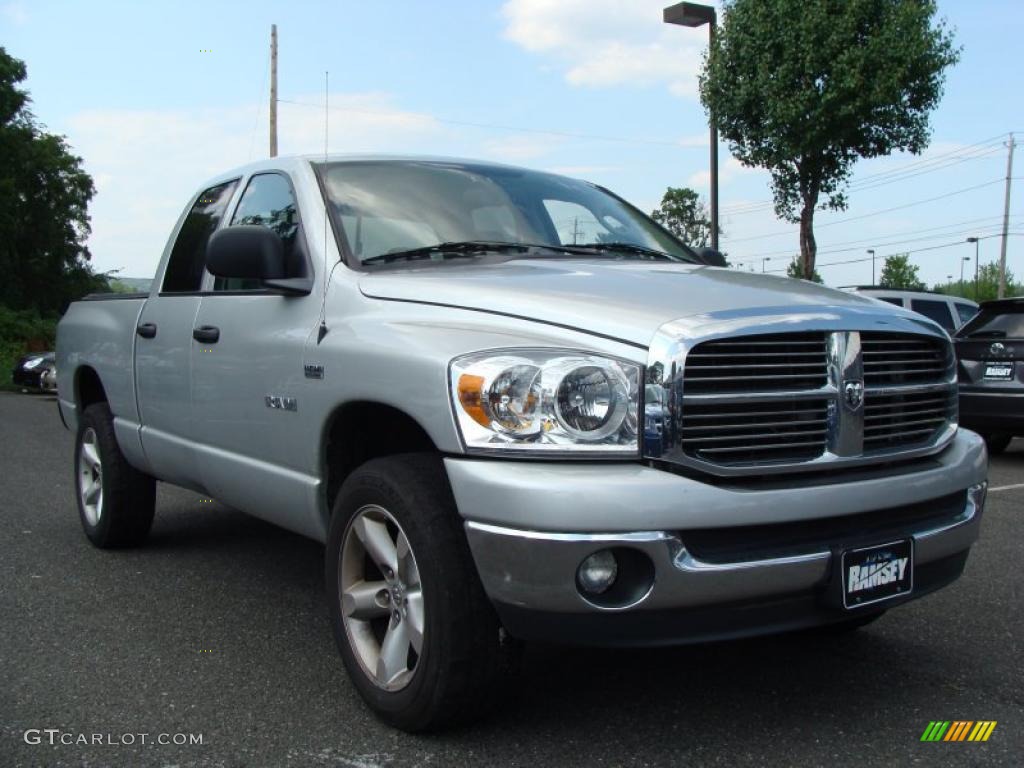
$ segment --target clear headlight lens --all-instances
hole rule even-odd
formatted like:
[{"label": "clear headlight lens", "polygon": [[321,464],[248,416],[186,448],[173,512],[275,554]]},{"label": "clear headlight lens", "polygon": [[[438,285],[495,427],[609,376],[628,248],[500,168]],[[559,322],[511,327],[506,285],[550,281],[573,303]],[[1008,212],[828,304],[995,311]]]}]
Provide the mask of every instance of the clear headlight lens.
[{"label": "clear headlight lens", "polygon": [[559,350],[516,350],[505,352],[479,353],[458,358],[451,364],[451,384],[454,407],[467,449],[542,451],[604,452],[635,455],[638,451],[637,417],[639,393],[640,366],[610,358]]}]

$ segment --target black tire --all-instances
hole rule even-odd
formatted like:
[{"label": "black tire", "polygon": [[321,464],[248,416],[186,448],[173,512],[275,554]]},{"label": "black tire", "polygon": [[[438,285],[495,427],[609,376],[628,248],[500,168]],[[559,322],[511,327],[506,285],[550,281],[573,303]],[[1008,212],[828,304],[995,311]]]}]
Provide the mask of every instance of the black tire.
[{"label": "black tire", "polygon": [[[343,484],[334,504],[325,556],[326,588],[332,627],[338,648],[353,684],[374,713],[384,722],[411,733],[463,725],[488,713],[503,697],[503,685],[519,660],[519,645],[506,636],[479,580],[440,456],[428,454],[406,454],[371,460],[352,473]],[[349,636],[342,614],[341,560],[352,520],[373,504],[387,512],[400,527],[394,529],[393,540],[403,533],[408,541],[422,594],[422,644],[418,655],[413,648],[404,659],[415,659],[406,674],[411,675],[400,690],[385,690],[365,668]],[[375,569],[370,554],[358,559],[363,569]],[[391,618],[374,619],[379,626],[396,627]],[[378,594],[388,606],[386,613],[394,608],[394,599]]]},{"label": "black tire", "polygon": [[[86,406],[79,419],[74,456],[74,484],[79,513],[85,534],[94,545],[100,548],[114,548],[135,546],[144,541],[151,527],[155,509],[155,480],[128,464],[120,450],[114,432],[112,414],[106,402]],[[88,513],[82,487],[87,487],[82,455],[88,435],[89,446],[95,446],[101,462],[101,471],[98,476],[101,493],[98,515]]]},{"label": "black tire", "polygon": [[990,455],[997,455],[1003,453],[1009,445],[1013,438],[1012,435],[1005,433],[985,433],[983,437]]}]

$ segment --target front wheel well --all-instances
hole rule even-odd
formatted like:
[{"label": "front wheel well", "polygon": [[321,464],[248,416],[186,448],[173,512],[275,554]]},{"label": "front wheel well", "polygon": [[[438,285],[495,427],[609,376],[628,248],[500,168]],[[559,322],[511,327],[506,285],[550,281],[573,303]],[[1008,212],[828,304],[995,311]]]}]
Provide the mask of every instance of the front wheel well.
[{"label": "front wheel well", "polygon": [[400,409],[377,402],[360,401],[346,404],[336,409],[328,421],[325,433],[323,456],[326,485],[326,508],[329,515],[340,487],[351,472],[371,459],[405,453],[436,452],[437,448],[432,439],[416,420]]}]

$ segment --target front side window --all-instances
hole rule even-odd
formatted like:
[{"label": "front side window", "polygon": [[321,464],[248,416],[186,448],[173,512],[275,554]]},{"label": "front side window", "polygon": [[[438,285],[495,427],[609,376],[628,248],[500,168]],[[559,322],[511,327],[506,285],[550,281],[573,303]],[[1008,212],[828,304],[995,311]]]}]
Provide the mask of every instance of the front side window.
[{"label": "front side window", "polygon": [[[556,175],[500,166],[426,161],[349,161],[316,165],[329,202],[342,226],[349,251],[361,262],[416,249],[428,249],[442,244],[483,242],[511,245],[538,246],[535,257],[565,255],[566,248],[598,246],[581,254],[613,253],[615,258],[639,258],[644,248],[662,257],[692,263],[698,260],[686,246],[633,207],[592,184]],[[609,247],[620,243],[635,248],[611,252]]]},{"label": "front side window", "polygon": [[[289,277],[299,276],[302,271],[301,264],[302,256],[297,245],[299,230],[299,217],[294,195],[291,185],[286,177],[277,173],[266,173],[253,176],[247,186],[231,220],[231,225],[260,225],[268,227],[278,234],[284,244],[285,261]],[[261,281],[252,279],[215,277],[213,291],[259,290],[263,288]]]},{"label": "front side window", "polygon": [[162,292],[175,293],[200,291],[205,266],[207,242],[219,225],[238,182],[232,181],[205,190],[196,201],[183,222],[171,252],[162,285]]},{"label": "front side window", "polygon": [[911,300],[911,309],[937,322],[945,329],[951,331],[955,329],[948,303],[940,300],[916,299]]}]

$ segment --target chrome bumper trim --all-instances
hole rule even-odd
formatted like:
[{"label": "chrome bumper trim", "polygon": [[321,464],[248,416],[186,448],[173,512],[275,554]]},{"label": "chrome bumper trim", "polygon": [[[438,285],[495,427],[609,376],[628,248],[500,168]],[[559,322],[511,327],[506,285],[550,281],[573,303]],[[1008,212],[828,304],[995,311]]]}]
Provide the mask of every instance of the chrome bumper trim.
[{"label": "chrome bumper trim", "polygon": [[[822,551],[778,558],[724,563],[705,563],[686,550],[678,533],[663,531],[645,531],[621,533],[565,533],[522,530],[468,520],[465,524],[469,543],[487,594],[495,601],[527,609],[570,613],[694,607],[813,590],[830,575],[832,552]],[[644,599],[624,609],[604,608],[591,604],[580,595],[576,586],[576,570],[583,559],[597,550],[618,546],[630,547],[644,552],[655,565],[655,583]],[[985,482],[969,487],[964,511],[951,523],[914,533],[916,565],[924,564],[966,550],[977,538],[986,492]]]}]

